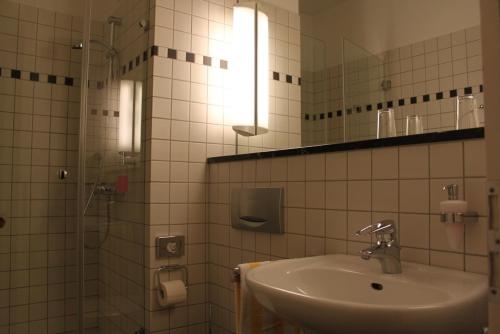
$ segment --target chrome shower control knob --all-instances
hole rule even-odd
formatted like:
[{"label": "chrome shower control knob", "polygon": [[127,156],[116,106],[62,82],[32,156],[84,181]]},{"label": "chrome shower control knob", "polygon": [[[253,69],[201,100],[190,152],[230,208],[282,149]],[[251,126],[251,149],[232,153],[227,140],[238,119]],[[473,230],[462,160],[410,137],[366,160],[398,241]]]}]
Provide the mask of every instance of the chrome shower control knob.
[{"label": "chrome shower control knob", "polygon": [[68,177],[69,173],[67,170],[63,169],[59,169],[58,172],[58,178],[62,180],[66,179]]}]

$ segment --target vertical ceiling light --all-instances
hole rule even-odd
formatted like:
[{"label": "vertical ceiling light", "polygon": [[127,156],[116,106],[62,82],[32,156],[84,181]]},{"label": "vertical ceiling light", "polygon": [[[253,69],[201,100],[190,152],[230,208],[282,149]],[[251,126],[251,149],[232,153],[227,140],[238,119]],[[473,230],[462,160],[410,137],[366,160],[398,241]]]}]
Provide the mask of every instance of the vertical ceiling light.
[{"label": "vertical ceiling light", "polygon": [[268,76],[269,62],[269,37],[268,18],[266,14],[259,10],[259,4],[254,1],[235,4],[233,14],[233,48],[231,64],[231,69],[233,77],[234,100],[233,105],[233,130],[242,136],[253,136],[268,132],[269,86]]},{"label": "vertical ceiling light", "polygon": [[142,109],[142,82],[130,80],[120,80],[120,107],[118,131],[118,150],[122,157],[122,163],[125,163],[139,153],[141,148],[141,131]]}]

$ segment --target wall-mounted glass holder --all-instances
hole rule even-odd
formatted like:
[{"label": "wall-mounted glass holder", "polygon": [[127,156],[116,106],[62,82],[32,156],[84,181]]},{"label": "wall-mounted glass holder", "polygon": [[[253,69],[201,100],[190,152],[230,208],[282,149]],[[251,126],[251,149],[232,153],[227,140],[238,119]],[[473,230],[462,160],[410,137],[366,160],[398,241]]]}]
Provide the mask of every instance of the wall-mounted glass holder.
[{"label": "wall-mounted glass holder", "polygon": [[477,212],[470,211],[472,212],[458,213],[441,213],[440,216],[440,222],[445,223],[477,223],[478,221],[479,216]]}]

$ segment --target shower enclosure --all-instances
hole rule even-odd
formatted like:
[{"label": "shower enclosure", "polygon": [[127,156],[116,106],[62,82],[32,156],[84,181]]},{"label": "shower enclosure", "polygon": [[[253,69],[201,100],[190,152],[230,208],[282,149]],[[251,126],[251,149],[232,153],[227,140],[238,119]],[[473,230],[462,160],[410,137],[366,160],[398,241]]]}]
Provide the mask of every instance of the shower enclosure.
[{"label": "shower enclosure", "polygon": [[66,1],[0,0],[0,333],[141,333],[144,329],[145,280],[144,275],[145,167],[144,132],[146,78],[149,58],[147,24],[149,17],[149,0],[103,1],[82,0]]}]

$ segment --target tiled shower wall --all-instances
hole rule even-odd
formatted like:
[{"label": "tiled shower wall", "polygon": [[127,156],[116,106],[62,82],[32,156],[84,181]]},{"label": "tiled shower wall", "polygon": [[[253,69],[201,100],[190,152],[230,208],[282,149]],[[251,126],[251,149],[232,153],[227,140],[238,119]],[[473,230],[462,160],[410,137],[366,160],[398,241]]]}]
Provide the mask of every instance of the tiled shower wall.
[{"label": "tiled shower wall", "polygon": [[[479,273],[487,273],[486,232],[485,149],[483,140],[460,141],[307,155],[209,164],[208,208],[209,234],[209,288],[213,310],[213,333],[234,333],[234,313],[232,300],[231,269],[239,263],[337,253],[358,255],[361,249],[370,246],[370,236],[354,236],[356,230],[382,219],[392,219],[398,224],[399,238],[402,248],[401,255],[403,260]],[[280,187],[285,191],[284,208],[285,234],[273,234],[244,231],[231,228],[229,203],[231,188]],[[439,202],[447,198],[441,187],[455,182],[460,188],[459,197],[468,201],[470,210],[479,212],[479,223],[467,225],[463,239],[463,247],[453,251],[448,245],[443,224],[439,222]]]},{"label": "tiled shower wall", "polygon": [[[65,183],[57,178],[58,168],[75,169],[77,164],[79,99],[78,79],[80,71],[79,52],[73,52],[70,47],[72,38],[78,39],[81,34],[82,21],[78,18],[8,1],[0,1],[0,135],[0,213],[5,216],[7,223],[0,231],[0,333],[50,333],[69,332],[75,329],[76,312],[75,239],[74,229],[75,223],[76,171]],[[89,294],[97,294],[97,252],[90,251],[87,258],[88,264],[87,286]]]},{"label": "tiled shower wall", "polygon": [[[376,56],[379,60],[374,62],[374,55],[346,62],[345,72],[347,132],[349,140],[362,140],[376,137],[376,109],[394,107],[398,135],[404,134],[406,115],[418,115],[422,117],[424,132],[453,130],[455,123],[455,95],[475,94],[478,106],[483,104],[482,83],[482,71],[480,27],[476,26],[390,50]],[[307,144],[318,144],[328,142],[336,142],[343,137],[341,124],[342,114],[342,68],[338,65],[309,75],[304,87],[313,92],[314,102],[319,108],[306,116],[302,121],[305,129],[309,129],[312,134],[303,138],[312,138]],[[391,80],[392,87],[385,92],[380,88],[383,79]],[[480,125],[484,125],[484,113],[480,110]]]}]

